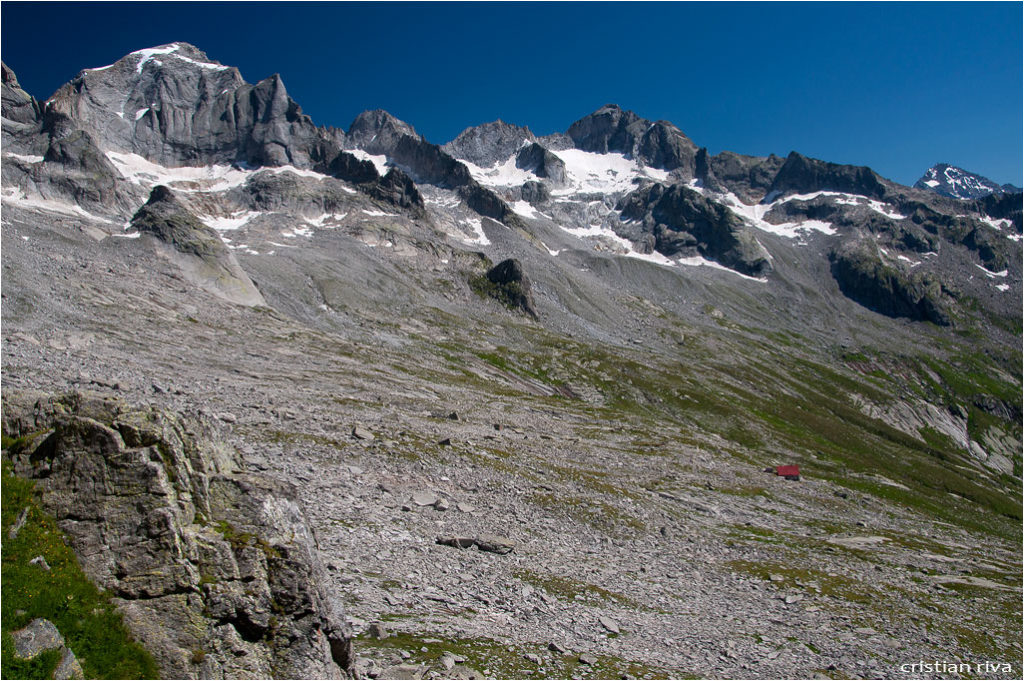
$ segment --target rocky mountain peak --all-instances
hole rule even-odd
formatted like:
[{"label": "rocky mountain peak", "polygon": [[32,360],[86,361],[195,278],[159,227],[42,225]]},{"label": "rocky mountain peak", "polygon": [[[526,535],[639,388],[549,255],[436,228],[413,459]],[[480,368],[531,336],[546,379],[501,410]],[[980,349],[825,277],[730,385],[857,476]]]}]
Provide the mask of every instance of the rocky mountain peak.
[{"label": "rocky mountain peak", "polygon": [[362,149],[372,154],[387,153],[398,141],[403,136],[419,137],[413,127],[384,110],[378,109],[362,112],[353,120],[347,132],[347,143]]},{"label": "rocky mountain peak", "polygon": [[210,60],[202,51],[186,43],[173,43],[134,52],[108,66],[85,70],[46,101],[48,115],[69,117],[90,130],[102,150],[138,154],[146,159],[167,166],[243,163],[255,166],[292,164],[302,168],[312,166],[311,149],[327,134],[319,130],[290,97],[278,73],[254,85],[246,84],[237,69]]},{"label": "rocky mountain peak", "polygon": [[1013,193],[1020,193],[1021,189],[1010,184],[1000,185],[985,177],[946,163],[938,163],[927,170],[923,176],[914,184],[915,188],[931,191],[941,195],[953,198],[972,200],[979,199],[992,194]]},{"label": "rocky mountain peak", "polygon": [[648,165],[666,170],[680,169],[684,179],[691,179],[694,175],[697,146],[676,127],[665,121],[652,122],[614,104],[609,104],[570,125],[567,134],[576,148],[586,151],[601,153],[619,153]]},{"label": "rocky mountain peak", "polygon": [[444,145],[442,149],[457,158],[465,160],[482,167],[488,167],[511,156],[526,144],[537,139],[528,127],[513,125],[500,120],[465,129],[453,140]]}]

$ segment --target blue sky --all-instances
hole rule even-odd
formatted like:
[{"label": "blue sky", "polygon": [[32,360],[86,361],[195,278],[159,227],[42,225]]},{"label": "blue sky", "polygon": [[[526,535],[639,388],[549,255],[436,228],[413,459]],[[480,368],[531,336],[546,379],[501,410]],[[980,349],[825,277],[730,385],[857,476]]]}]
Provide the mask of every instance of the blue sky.
[{"label": "blue sky", "polygon": [[887,177],[910,185],[935,162],[950,162],[998,181],[1022,185],[1022,4],[1018,3],[380,3],[40,3],[3,1],[1,55],[28,91],[43,100],[83,68],[105,65],[134,50],[176,41],[192,42],[217,61],[238,67],[250,83],[280,72],[291,95],[318,124],[346,128],[362,109],[384,108],[411,124],[430,141],[444,143],[469,126],[497,119],[530,127],[537,135],[564,130],[575,120],[612,101],[649,119],[668,119],[712,153],[727,150],[756,155],[800,153],[834,162],[868,165]]}]

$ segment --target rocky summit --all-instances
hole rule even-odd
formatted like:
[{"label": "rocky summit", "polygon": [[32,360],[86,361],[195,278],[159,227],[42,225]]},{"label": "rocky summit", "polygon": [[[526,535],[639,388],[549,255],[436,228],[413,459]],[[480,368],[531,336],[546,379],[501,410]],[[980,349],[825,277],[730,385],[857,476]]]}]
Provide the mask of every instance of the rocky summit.
[{"label": "rocky summit", "polygon": [[[709,152],[675,126],[609,104],[549,136],[501,120],[469,129],[441,146],[383,110],[364,112],[345,130],[320,126],[303,113],[276,75],[252,85],[190,44],[177,43],[136,51],[107,66],[86,69],[43,102],[26,93],[6,65],[2,75],[2,361],[5,470],[31,481],[38,503],[166,678],[908,678],[921,660],[964,664],[984,679],[1021,677],[1022,303],[1022,198],[1010,190],[965,196],[900,185],[871,170],[788,153],[765,157]],[[5,609],[4,636],[60,613]],[[4,507],[4,531],[26,537],[37,515]],[[92,653],[77,633],[52,626],[87,671]],[[29,571],[58,563],[42,549]]]}]

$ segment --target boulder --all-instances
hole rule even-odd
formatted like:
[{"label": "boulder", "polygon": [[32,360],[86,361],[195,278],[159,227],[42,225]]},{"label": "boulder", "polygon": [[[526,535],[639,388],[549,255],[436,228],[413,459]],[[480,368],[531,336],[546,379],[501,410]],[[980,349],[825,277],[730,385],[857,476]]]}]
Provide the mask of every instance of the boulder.
[{"label": "boulder", "polygon": [[535,319],[538,317],[532,294],[532,286],[530,281],[524,273],[521,263],[516,259],[507,259],[494,266],[486,272],[482,288],[484,293],[513,309],[519,309]]}]

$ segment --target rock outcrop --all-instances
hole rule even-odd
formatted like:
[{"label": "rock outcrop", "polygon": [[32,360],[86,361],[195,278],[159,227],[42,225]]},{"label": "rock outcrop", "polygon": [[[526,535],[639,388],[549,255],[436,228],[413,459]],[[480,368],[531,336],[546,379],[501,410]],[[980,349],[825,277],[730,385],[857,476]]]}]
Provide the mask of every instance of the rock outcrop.
[{"label": "rock outcrop", "polygon": [[149,200],[133,216],[131,226],[143,234],[151,236],[160,253],[179,266],[186,277],[201,288],[230,301],[245,305],[266,305],[263,297],[216,232],[190,213],[166,186],[157,186],[152,191]]},{"label": "rock outcrop", "polygon": [[52,679],[84,679],[85,675],[81,665],[73,652],[66,645],[65,639],[54,624],[47,619],[36,618],[23,628],[11,633],[14,657],[24,660],[31,660],[43,653],[52,650],[60,652],[61,657],[52,675]]},{"label": "rock outcrop", "polygon": [[222,444],[224,436],[212,422],[198,415],[184,416],[151,408],[134,409],[117,400],[86,394],[57,396],[25,393],[4,395],[4,432],[20,435],[36,434],[13,458],[15,473],[35,480],[41,503],[69,538],[87,576],[112,593],[134,637],[155,656],[163,676],[170,678],[337,678],[347,674],[352,660],[350,638],[339,605],[329,592],[317,548],[294,489],[290,485],[244,473],[238,454]]},{"label": "rock outcrop", "polygon": [[832,273],[841,290],[846,296],[872,310],[891,317],[903,317],[919,321],[929,321],[941,325],[951,324],[946,297],[940,283],[932,277],[904,271],[896,265],[885,261],[877,245],[867,238],[845,242],[831,253]]},{"label": "rock outcrop", "polygon": [[619,205],[623,219],[639,223],[640,234],[628,234],[631,238],[647,241],[657,251],[667,256],[698,254],[749,276],[765,276],[773,270],[770,255],[738,217],[722,205],[708,200],[697,192],[679,183],[669,187],[658,184],[630,193]]},{"label": "rock outcrop", "polygon": [[532,284],[526,275],[520,262],[516,259],[506,259],[487,270],[485,274],[471,279],[471,286],[481,295],[485,295],[495,299],[511,309],[520,310],[536,320],[538,315],[532,293]]},{"label": "rock outcrop", "polygon": [[807,194],[822,191],[850,193],[877,199],[885,198],[888,191],[882,179],[868,167],[830,163],[806,157],[794,151],[790,153],[774,178],[769,193],[778,196],[789,194]]}]

